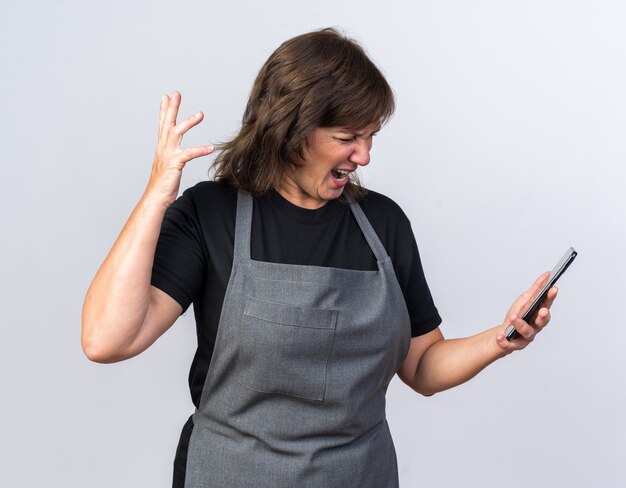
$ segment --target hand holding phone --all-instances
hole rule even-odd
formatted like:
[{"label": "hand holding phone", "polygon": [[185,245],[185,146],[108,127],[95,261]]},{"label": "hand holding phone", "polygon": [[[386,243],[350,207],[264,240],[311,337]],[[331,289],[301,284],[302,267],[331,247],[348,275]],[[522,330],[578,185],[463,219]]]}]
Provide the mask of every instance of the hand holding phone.
[{"label": "hand holding phone", "polygon": [[[535,294],[521,317],[524,321],[530,324],[534,321],[536,314],[540,307],[540,305],[548,292],[577,256],[577,252],[571,246],[551,272],[548,281],[544,287]],[[519,334],[515,329],[513,325],[509,325],[505,332],[506,339],[510,341],[520,336]]]}]

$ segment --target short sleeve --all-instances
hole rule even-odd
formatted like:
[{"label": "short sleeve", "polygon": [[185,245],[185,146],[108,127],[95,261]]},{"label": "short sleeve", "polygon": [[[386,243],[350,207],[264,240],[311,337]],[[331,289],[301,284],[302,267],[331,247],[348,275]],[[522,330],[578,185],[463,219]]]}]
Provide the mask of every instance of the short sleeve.
[{"label": "short sleeve", "polygon": [[403,254],[398,255],[396,263],[396,273],[405,298],[411,322],[412,337],[423,335],[433,330],[441,324],[442,320],[436,307],[425,277],[416,241],[409,223],[408,230],[404,239],[407,245]]},{"label": "short sleeve", "polygon": [[411,329],[412,337],[423,335],[435,329],[441,324],[442,320],[435,305],[425,277],[416,241],[409,219],[399,206],[392,200],[385,196],[369,190],[367,195],[360,203],[363,209],[386,249],[392,260],[398,281],[404,297],[411,323]]},{"label": "short sleeve", "polygon": [[163,221],[156,249],[152,271],[151,284],[165,292],[180,304],[184,313],[197,296],[204,280],[207,259],[205,246],[192,191],[187,190],[167,210]]}]

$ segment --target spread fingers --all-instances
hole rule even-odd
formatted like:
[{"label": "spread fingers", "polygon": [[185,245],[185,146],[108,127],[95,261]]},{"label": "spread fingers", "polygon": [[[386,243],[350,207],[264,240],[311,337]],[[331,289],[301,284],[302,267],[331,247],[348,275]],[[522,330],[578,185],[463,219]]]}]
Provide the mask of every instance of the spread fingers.
[{"label": "spread fingers", "polygon": [[181,101],[181,95],[179,92],[175,91],[172,95],[167,105],[162,132],[165,135],[176,123],[176,119],[180,105]]},{"label": "spread fingers", "polygon": [[183,135],[192,127],[196,125],[202,121],[204,115],[202,112],[198,112],[193,115],[188,117],[179,123],[175,125],[172,129],[172,134],[178,138],[179,142]]},{"label": "spread fingers", "polygon": [[165,120],[165,118],[170,99],[168,95],[164,94],[161,99],[160,106],[159,125],[158,136],[160,140],[161,136]]}]

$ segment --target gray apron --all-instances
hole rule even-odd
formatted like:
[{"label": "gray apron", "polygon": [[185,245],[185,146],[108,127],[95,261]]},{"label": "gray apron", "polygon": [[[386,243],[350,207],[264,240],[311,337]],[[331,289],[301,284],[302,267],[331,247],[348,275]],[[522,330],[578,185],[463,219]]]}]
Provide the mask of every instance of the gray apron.
[{"label": "gray apron", "polygon": [[[351,202],[351,209],[378,263],[378,271],[366,271],[254,261],[250,257],[250,247],[253,201],[249,194],[239,190],[235,230],[233,266],[223,305],[216,342],[198,409],[193,417],[194,426],[188,448],[185,487],[254,488],[334,487],[391,488],[398,486],[396,455],[385,415],[385,394],[389,383],[407,354],[410,340],[410,322],[404,298],[391,261],[378,237],[358,204]],[[339,253],[351,252],[347,249],[336,249]]]}]

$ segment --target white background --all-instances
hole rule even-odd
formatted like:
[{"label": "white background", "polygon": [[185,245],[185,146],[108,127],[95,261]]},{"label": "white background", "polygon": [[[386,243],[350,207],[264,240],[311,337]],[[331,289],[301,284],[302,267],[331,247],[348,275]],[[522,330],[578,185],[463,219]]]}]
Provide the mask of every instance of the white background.
[{"label": "white background", "polygon": [[[287,37],[327,26],[339,26],[362,43],[384,71],[397,96],[397,114],[376,139],[370,166],[361,173],[366,185],[395,199],[410,217],[432,293],[444,320],[442,328],[447,337],[465,336],[499,323],[513,299],[572,244],[580,255],[562,281],[551,324],[530,348],[494,364],[469,384],[425,399],[394,380],[388,394],[388,415],[396,443],[402,487],[626,486],[622,457],[625,449],[624,390],[624,287],[626,112],[626,6],[620,1],[529,1],[299,2],[29,1],[2,0],[0,19],[0,218],[1,334],[0,347],[0,486],[163,487],[171,485],[171,465],[181,426],[192,411],[186,378],[195,346],[193,314],[189,312],[149,350],[137,358],[115,365],[92,364],[80,349],[80,312],[86,289],[147,183],[156,139],[160,95],[178,89],[183,94],[182,115],[204,110],[207,119],[184,140],[187,145],[226,140],[236,132],[254,76],[270,53]],[[207,178],[209,159],[189,163],[181,189]]]}]

